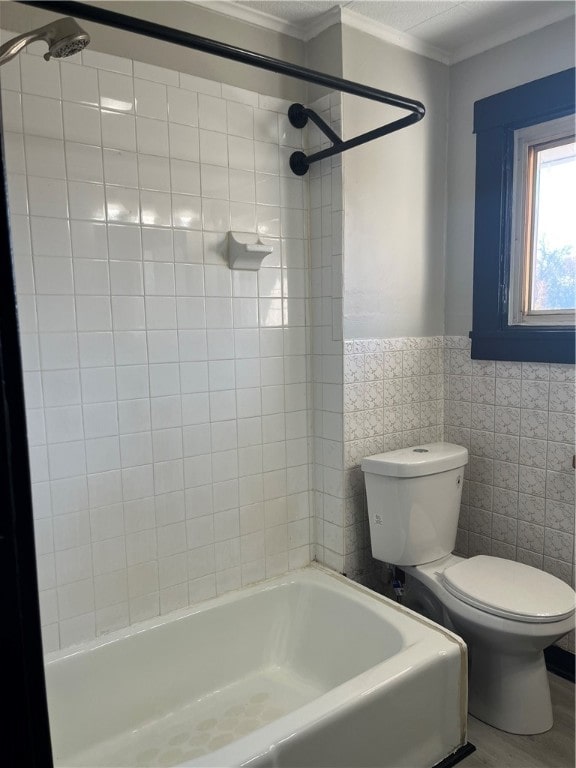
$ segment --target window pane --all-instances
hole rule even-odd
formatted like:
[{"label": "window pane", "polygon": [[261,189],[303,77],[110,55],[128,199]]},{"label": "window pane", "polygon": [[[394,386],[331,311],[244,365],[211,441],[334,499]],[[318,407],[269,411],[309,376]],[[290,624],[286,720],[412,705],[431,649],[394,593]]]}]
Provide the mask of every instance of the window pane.
[{"label": "window pane", "polygon": [[536,148],[536,160],[533,216],[531,311],[555,311],[575,308],[576,280],[576,228],[575,224],[576,168],[576,143],[572,140],[553,146]]}]

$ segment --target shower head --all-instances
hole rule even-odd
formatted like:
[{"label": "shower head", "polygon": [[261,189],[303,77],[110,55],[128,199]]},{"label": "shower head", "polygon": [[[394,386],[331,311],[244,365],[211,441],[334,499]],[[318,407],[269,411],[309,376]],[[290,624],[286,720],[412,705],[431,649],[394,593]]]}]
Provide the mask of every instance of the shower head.
[{"label": "shower head", "polygon": [[0,65],[9,61],[28,45],[39,40],[44,40],[48,46],[48,52],[43,56],[47,60],[54,58],[62,58],[70,56],[84,49],[90,43],[90,37],[77,23],[73,18],[67,17],[48,24],[42,27],[23,34],[9,41],[0,47]]}]

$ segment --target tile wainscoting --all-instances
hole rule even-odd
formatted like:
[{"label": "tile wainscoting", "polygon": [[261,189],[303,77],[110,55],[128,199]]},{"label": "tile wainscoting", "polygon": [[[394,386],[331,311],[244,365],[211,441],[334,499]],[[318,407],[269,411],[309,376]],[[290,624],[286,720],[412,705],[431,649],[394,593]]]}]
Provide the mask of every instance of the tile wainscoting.
[{"label": "tile wainscoting", "polygon": [[[325,548],[330,542],[330,558],[340,570],[377,588],[382,588],[381,569],[370,555],[364,484],[359,464],[363,457],[374,453],[442,439],[468,447],[471,456],[466,471],[456,548],[459,555],[489,554],[523,562],[549,572],[574,586],[574,471],[571,464],[574,453],[574,366],[470,360],[470,343],[467,337],[429,337],[425,338],[348,340],[344,342],[343,391],[344,443],[341,467],[325,510],[333,511],[333,519],[324,518]],[[560,643],[573,650],[573,636]]]},{"label": "tile wainscoting", "polygon": [[[463,493],[456,548],[457,552],[467,556],[489,554],[521,562],[545,570],[574,586],[575,480],[572,458],[575,452],[575,402],[574,365],[470,360],[470,341],[465,337],[445,337],[445,376],[444,439],[466,446],[470,453]],[[561,646],[574,651],[574,636],[561,640]]]}]

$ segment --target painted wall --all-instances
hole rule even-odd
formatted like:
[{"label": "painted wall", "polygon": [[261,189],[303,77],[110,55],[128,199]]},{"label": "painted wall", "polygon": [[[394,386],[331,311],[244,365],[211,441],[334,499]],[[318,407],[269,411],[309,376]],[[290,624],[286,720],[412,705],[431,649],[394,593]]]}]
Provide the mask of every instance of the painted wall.
[{"label": "painted wall", "polygon": [[[46,651],[55,650],[310,562],[309,472],[308,207],[307,180],[293,177],[286,157],[301,145],[303,133],[289,127],[283,100],[89,49],[71,60],[47,62],[29,51],[3,67],[1,81],[12,232],[24,370],[42,620]],[[227,265],[227,234],[229,229],[260,233],[274,248],[260,272],[232,272]]]},{"label": "painted wall", "polygon": [[[446,157],[448,90],[448,68],[444,65],[381,41],[365,33],[343,26],[343,77],[422,101],[428,111],[420,123],[344,154],[345,268],[344,337],[350,339],[442,335],[444,323],[444,231],[446,212]],[[345,137],[351,137],[397,118],[405,112],[365,100],[344,96],[343,119]]]},{"label": "painted wall", "polygon": [[448,162],[448,203],[446,257],[446,333],[450,335],[466,335],[472,328],[472,291],[475,181],[475,137],[473,133],[473,102],[490,95],[574,66],[575,58],[573,23],[560,22],[469,59],[450,67],[450,96]]}]

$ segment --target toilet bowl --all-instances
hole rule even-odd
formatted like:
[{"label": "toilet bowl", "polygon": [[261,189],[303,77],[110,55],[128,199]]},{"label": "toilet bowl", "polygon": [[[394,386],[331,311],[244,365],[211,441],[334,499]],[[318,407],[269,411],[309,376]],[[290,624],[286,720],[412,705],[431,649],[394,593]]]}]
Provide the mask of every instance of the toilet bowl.
[{"label": "toilet bowl", "polygon": [[469,711],[478,718],[502,730],[519,734],[535,734],[549,730],[553,723],[549,686],[542,650],[574,628],[575,593],[569,586],[552,575],[526,565],[496,557],[478,556],[467,559],[453,555],[462,489],[463,470],[468,458],[466,448],[446,443],[435,443],[367,457],[362,463],[366,483],[372,552],[377,560],[401,566],[408,575],[407,605],[460,634],[467,643],[469,654]]},{"label": "toilet bowl", "polygon": [[[408,579],[406,604],[460,634],[467,643],[469,658],[468,706],[470,713],[479,719],[502,730],[517,734],[537,734],[548,730],[554,725],[549,686],[543,650],[574,627],[574,592],[570,587],[552,576],[529,566],[498,558],[479,556],[468,560],[450,555],[437,561],[417,566],[404,566]],[[446,573],[461,563],[470,570],[469,578],[475,581],[475,597],[457,593],[447,580]],[[518,604],[522,602],[522,595],[531,597],[532,606],[529,611],[518,612]],[[498,589],[492,593],[486,587],[486,580],[493,582],[504,576]],[[484,601],[481,605],[475,598],[485,590]],[[548,590],[555,591],[551,602],[548,594],[542,599]],[[520,587],[515,575],[524,582],[524,588]]]}]

